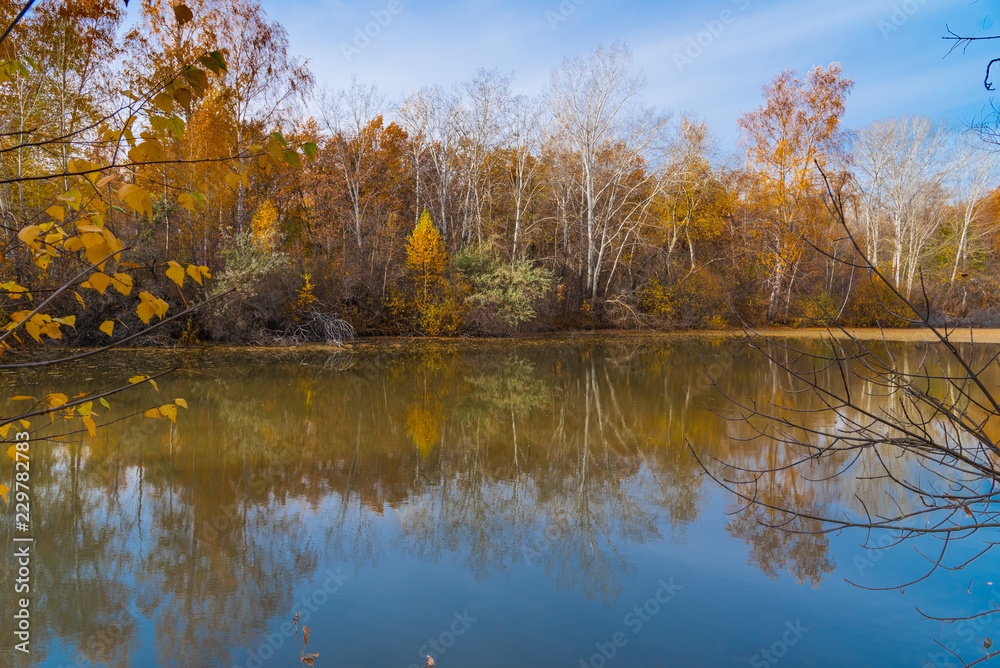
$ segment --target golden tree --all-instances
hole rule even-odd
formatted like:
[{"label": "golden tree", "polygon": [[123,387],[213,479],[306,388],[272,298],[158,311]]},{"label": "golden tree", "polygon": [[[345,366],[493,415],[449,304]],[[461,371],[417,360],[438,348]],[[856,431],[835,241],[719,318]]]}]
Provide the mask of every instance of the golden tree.
[{"label": "golden tree", "polygon": [[753,228],[763,245],[762,252],[771,275],[767,319],[777,317],[784,291],[790,289],[805,249],[804,235],[816,231],[808,228],[820,189],[816,165],[824,169],[839,152],[843,139],[841,124],[846,98],[853,86],[853,81],[844,77],[839,64],[833,62],[827,69],[817,67],[803,80],[790,69],[762,88],[766,102],[755,111],[744,114],[739,120],[747,151],[747,170],[750,183],[749,208],[755,212]]},{"label": "golden tree", "polygon": [[414,315],[415,324],[421,332],[432,335],[453,334],[461,324],[460,313],[461,307],[447,279],[446,272],[449,262],[449,257],[442,238],[428,211],[424,210],[413,232],[406,239],[406,266],[407,276],[414,294],[407,310],[397,297],[397,311],[410,310]]}]

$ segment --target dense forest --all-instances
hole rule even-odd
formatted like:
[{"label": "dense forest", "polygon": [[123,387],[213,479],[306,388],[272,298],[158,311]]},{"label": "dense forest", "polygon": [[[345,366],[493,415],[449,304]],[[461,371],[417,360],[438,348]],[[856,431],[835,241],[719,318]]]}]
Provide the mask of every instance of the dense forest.
[{"label": "dense forest", "polygon": [[[135,342],[169,340],[263,343],[329,339],[353,326],[360,334],[495,335],[580,328],[725,328],[745,324],[893,326],[884,284],[854,261],[853,239],[903,294],[927,299],[940,319],[969,324],[995,325],[1000,216],[995,149],[975,133],[922,117],[888,118],[857,129],[841,123],[854,84],[836,63],[804,73],[785,71],[763,86],[760,106],[738,119],[740,144],[731,157],[700,119],[674,117],[643,105],[644,79],[625,44],[606,45],[554,67],[548,88],[536,97],[518,95],[513,74],[482,70],[469,81],[405,92],[396,100],[366,81],[336,91],[320,86],[279,25],[251,0],[142,1],[134,22],[118,0],[42,0],[24,17],[1,47],[0,213],[2,226],[0,325],[20,323],[43,298],[64,317],[26,327],[28,332],[87,346],[128,338],[152,321],[229,292]],[[85,247],[87,259],[102,271],[74,285],[82,264],[53,261]],[[834,224],[827,207],[831,196],[843,201],[851,234]],[[0,17],[9,25],[22,6],[3,0]],[[120,272],[104,274],[103,252],[120,264]]]}]

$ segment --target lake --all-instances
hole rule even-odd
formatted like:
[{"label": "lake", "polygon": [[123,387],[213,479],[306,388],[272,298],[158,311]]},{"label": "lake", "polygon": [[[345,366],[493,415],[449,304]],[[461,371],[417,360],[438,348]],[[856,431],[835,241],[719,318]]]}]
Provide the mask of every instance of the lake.
[{"label": "lake", "polygon": [[[6,375],[4,395],[91,390],[136,373],[156,373],[180,363],[188,368],[115,398],[98,421],[108,421],[183,397],[176,423],[139,417],[117,420],[96,435],[32,443],[34,553],[31,657],[15,652],[11,633],[0,636],[6,666],[298,666],[300,652],[291,622],[297,611],[311,632],[307,651],[319,653],[315,666],[421,666],[430,653],[441,668],[520,666],[834,666],[959,665],[942,644],[977,657],[978,640],[996,633],[992,619],[948,625],[924,620],[918,611],[962,617],[998,603],[988,556],[957,572],[940,571],[903,591],[892,589],[925,573],[936,542],[895,544],[857,530],[825,534],[780,531],[761,509],[737,513],[743,504],[704,473],[698,459],[721,471],[719,461],[751,468],[780,462],[787,455],[768,441],[752,440],[735,403],[778,401],[782,410],[813,407],[806,396],[784,394],[782,373],[734,335],[597,335],[493,341],[360,341],[342,349],[125,351],[55,371]],[[772,480],[777,498],[827,513],[914,503],[885,479],[863,479],[864,462],[853,474],[822,481],[791,472]],[[4,523],[4,588],[16,577],[11,522]],[[910,341],[891,344],[897,359],[919,361],[929,344]],[[13,619],[15,596],[6,592],[0,600],[2,619]],[[829,416],[807,413],[802,419],[833,425]]]}]

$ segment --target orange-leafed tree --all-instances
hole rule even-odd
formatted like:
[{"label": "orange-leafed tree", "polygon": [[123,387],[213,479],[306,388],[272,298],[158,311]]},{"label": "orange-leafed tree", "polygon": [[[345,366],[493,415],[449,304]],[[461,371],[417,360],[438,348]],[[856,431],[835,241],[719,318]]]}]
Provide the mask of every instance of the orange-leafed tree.
[{"label": "orange-leafed tree", "polygon": [[774,320],[778,315],[786,290],[790,290],[807,246],[805,239],[819,232],[815,206],[819,190],[817,165],[825,169],[836,164],[844,139],[841,123],[847,97],[854,83],[844,76],[839,64],[834,63],[825,69],[818,67],[801,79],[790,69],[763,87],[764,103],[757,110],[745,114],[738,120],[746,146],[748,186],[747,202],[752,234],[759,242],[763,263],[769,270],[768,320]]}]

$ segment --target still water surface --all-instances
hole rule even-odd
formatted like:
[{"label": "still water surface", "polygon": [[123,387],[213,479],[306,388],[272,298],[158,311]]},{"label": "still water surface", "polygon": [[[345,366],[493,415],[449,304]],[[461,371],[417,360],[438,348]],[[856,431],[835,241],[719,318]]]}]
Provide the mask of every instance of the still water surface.
[{"label": "still water surface", "polygon": [[[297,611],[311,631],[309,651],[320,653],[315,666],[419,666],[430,653],[441,668],[520,666],[892,666],[949,665],[936,640],[974,652],[976,640],[997,630],[923,621],[915,609],[960,616],[1000,601],[987,583],[999,575],[985,559],[956,574],[939,574],[902,592],[864,590],[897,585],[919,575],[927,564],[913,544],[868,552],[861,532],[818,536],[763,528],[760,513],[735,513],[741,505],[703,473],[693,454],[753,467],[778,462],[783,455],[767,443],[734,441],[747,433],[727,395],[739,401],[806,401],[780,394],[781,375],[737,339],[723,336],[585,336],[527,341],[355,343],[349,350],[128,352],[54,373],[6,376],[3,394],[90,390],[132,373],[164,370],[179,360],[190,369],[115,399],[108,420],[183,396],[189,405],[176,422],[130,419],[115,423],[90,440],[34,444],[32,465],[37,552],[31,660],[15,656],[10,632],[0,636],[5,665],[84,666],[297,666],[299,653],[289,622]],[[818,510],[886,508],[894,489],[883,481],[846,477],[819,484],[789,475],[775,482],[781,498]],[[895,353],[918,360],[926,345],[902,342]],[[11,619],[13,595],[0,596],[2,619]],[[9,555],[1,570],[5,590],[14,577]],[[0,537],[12,555],[9,521]],[[719,390],[706,383],[706,367],[719,379]]]}]

